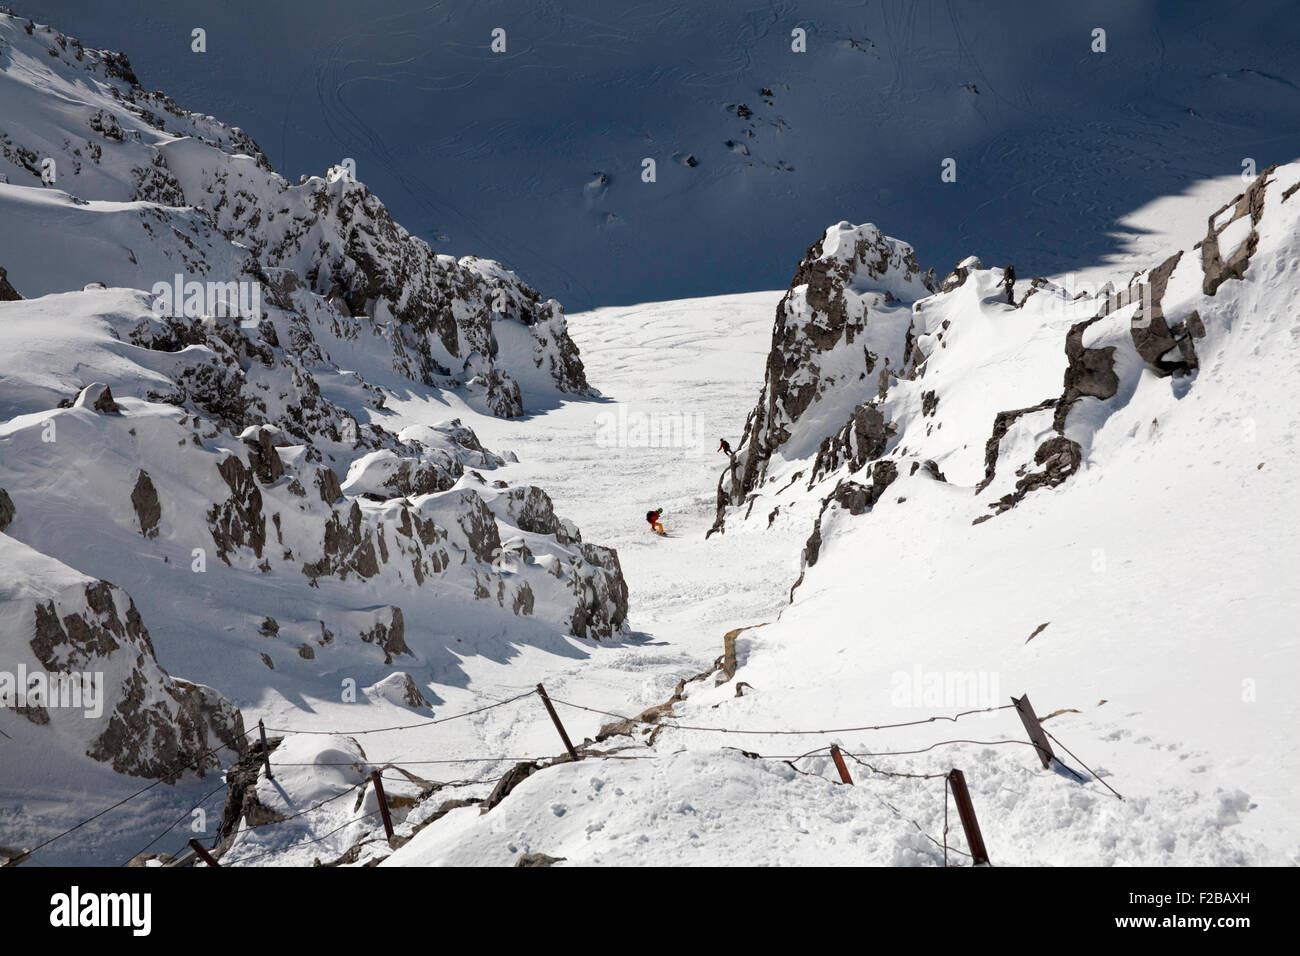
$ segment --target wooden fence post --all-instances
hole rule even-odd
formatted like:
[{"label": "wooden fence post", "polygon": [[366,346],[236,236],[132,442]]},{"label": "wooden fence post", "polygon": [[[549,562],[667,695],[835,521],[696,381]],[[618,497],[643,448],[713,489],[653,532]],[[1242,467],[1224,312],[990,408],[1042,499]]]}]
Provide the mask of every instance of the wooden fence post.
[{"label": "wooden fence post", "polygon": [[960,818],[972,856],[973,865],[989,864],[989,859],[962,771],[953,768],[948,775],[948,782],[956,802]]},{"label": "wooden fence post", "polygon": [[841,782],[845,784],[853,785],[853,781],[850,775],[839,749],[837,745],[832,744],[830,748],[830,753],[841,778]]},{"label": "wooden fence post", "polygon": [[1011,701],[1017,710],[1026,731],[1037,752],[1044,769],[1050,769],[1051,761],[1056,757],[1026,694],[1018,699],[1012,696]]},{"label": "wooden fence post", "polygon": [[394,835],[390,812],[382,782],[380,771],[375,769],[370,776],[371,781],[374,786],[387,838],[391,841]]},{"label": "wooden fence post", "polygon": [[202,861],[211,867],[220,867],[220,865],[211,855],[196,838],[189,839],[189,846]]},{"label": "wooden fence post", "polygon": [[259,729],[263,760],[266,774],[268,780],[274,779],[272,775],[271,766],[269,760],[269,750],[263,721],[259,718]]},{"label": "wooden fence post", "polygon": [[542,684],[537,684],[537,690],[572,760],[576,762],[579,758]]}]

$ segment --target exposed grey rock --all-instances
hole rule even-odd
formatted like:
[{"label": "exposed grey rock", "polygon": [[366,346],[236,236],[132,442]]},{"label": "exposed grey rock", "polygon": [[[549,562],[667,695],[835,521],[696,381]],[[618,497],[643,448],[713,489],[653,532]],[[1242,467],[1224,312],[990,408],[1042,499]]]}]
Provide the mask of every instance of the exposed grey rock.
[{"label": "exposed grey rock", "polygon": [[524,531],[532,533],[554,535],[560,530],[559,521],[550,498],[541,488],[529,485],[510,488],[500,499],[506,507],[511,522]]},{"label": "exposed grey rock", "polygon": [[[138,520],[142,535],[147,538],[157,537],[161,510],[157,492],[147,472],[141,469],[131,496],[131,501]],[[0,531],[4,523],[0,521]],[[2,503],[0,503],[0,511],[2,511]]]},{"label": "exposed grey rock", "polygon": [[321,500],[327,504],[334,504],[344,496],[337,476],[331,468],[319,468],[316,475],[316,483]]},{"label": "exposed grey rock", "polygon": [[[765,479],[771,454],[790,441],[800,420],[814,403],[831,394],[837,395],[874,375],[881,356],[868,347],[871,304],[898,301],[893,293],[921,296],[934,289],[927,276],[922,275],[910,247],[886,236],[870,224],[855,227],[843,222],[826,233],[809,248],[777,310],[760,401],[748,417],[736,455],[719,482],[715,523],[710,533],[723,531],[727,508],[743,504]],[[847,375],[842,367],[835,375],[822,372],[822,355],[834,351],[841,356],[848,347],[861,348],[860,372],[855,360]],[[905,345],[891,342],[886,350],[893,355]],[[834,233],[837,245],[828,247],[827,236]]]},{"label": "exposed grey rock", "polygon": [[570,630],[575,636],[597,638],[611,635],[620,629],[627,618],[628,606],[628,587],[622,573],[617,551],[612,548],[586,543],[575,544],[585,561],[602,569],[605,573],[587,576],[583,582],[579,601],[570,623]]},{"label": "exposed grey rock", "polygon": [[939,288],[939,292],[949,292],[963,285],[972,272],[983,269],[981,260],[975,256],[968,256],[954,266],[953,270],[941,281]]},{"label": "exposed grey rock", "polygon": [[88,407],[102,414],[120,414],[122,410],[113,398],[110,387],[102,383],[92,383],[81,390],[73,403],[73,407]]},{"label": "exposed grey rock", "polygon": [[243,438],[244,443],[248,450],[250,467],[253,473],[262,484],[270,485],[284,474],[283,463],[276,449],[277,444],[287,444],[283,440],[277,441],[276,430],[262,425]]},{"label": "exposed grey rock", "polygon": [[885,452],[888,439],[887,424],[882,414],[874,404],[867,403],[857,406],[847,422],[838,433],[823,440],[814,463],[809,481],[810,488],[825,476],[843,465],[847,465],[850,471],[858,471],[866,462],[876,459]]},{"label": "exposed grey rock", "polygon": [[[1242,279],[1257,248],[1259,237],[1256,228],[1263,214],[1264,198],[1267,185],[1272,181],[1269,177],[1277,166],[1269,166],[1253,181],[1244,193],[1239,195],[1209,216],[1207,234],[1201,245],[1203,280],[1203,292],[1212,297],[1224,282],[1230,279]],[[1223,259],[1218,240],[1219,236],[1233,223],[1248,215],[1251,220],[1251,229],[1246,239],[1234,250],[1228,250],[1228,260]],[[1234,214],[1216,228],[1216,220],[1231,207]]]},{"label": "exposed grey rock", "polygon": [[1042,488],[1053,487],[1062,483],[1077,471],[1082,461],[1082,451],[1078,443],[1062,435],[1056,435],[1043,442],[1035,452],[1035,463],[1042,466],[1042,470],[1028,473],[1018,479],[1014,491],[1004,496],[992,506],[999,513],[1011,509],[1030,492]]},{"label": "exposed grey rock", "polygon": [[392,655],[397,654],[410,655],[410,650],[404,640],[404,619],[400,607],[393,606],[377,613],[373,625],[360,633],[361,640],[367,643],[374,643],[385,652],[385,664],[392,664]]},{"label": "exposed grey rock", "polygon": [[231,455],[218,466],[218,470],[231,492],[227,500],[211,507],[207,515],[207,521],[219,556],[227,565],[231,564],[228,556],[241,548],[249,548],[256,557],[261,557],[266,541],[265,517],[263,513],[263,501],[252,472],[239,458]]},{"label": "exposed grey rock", "polygon": [[12,500],[8,494],[4,489],[0,489],[0,534],[8,528],[16,514],[16,509]]},{"label": "exposed grey rock", "polygon": [[567,858],[549,856],[542,853],[533,852],[523,854],[519,857],[514,865],[516,868],[523,867],[550,867],[556,863],[565,861]]},{"label": "exposed grey rock", "polygon": [[0,266],[0,301],[17,301],[23,298],[8,281],[6,270]]},{"label": "exposed grey rock", "polygon": [[974,491],[979,494],[992,482],[995,476],[1001,441],[1014,422],[1021,416],[1056,406],[1058,399],[1050,398],[1034,406],[999,412],[995,418],[991,436],[986,442],[985,455],[985,475]]},{"label": "exposed grey rock", "polygon": [[[1172,328],[1166,320],[1162,306],[1163,297],[1169,278],[1183,256],[1181,251],[1166,260],[1150,272],[1142,294],[1142,302],[1133,318],[1131,334],[1135,346],[1144,361],[1163,374],[1191,371],[1197,367],[1197,361],[1191,337],[1185,333],[1181,322]],[[1171,353],[1176,353],[1178,358],[1170,358]]]},{"label": "exposed grey rock", "polygon": [[240,754],[243,748],[243,723],[241,713],[213,689],[170,677],[157,663],[149,634],[130,596],[104,581],[97,581],[35,605],[30,650],[50,674],[115,670],[104,665],[105,659],[123,657],[132,663],[119,685],[102,687],[105,701],[103,728],[87,748],[87,755],[121,773],[156,778],[172,771],[204,773],[221,765],[221,759],[210,751],[223,745]]},{"label": "exposed grey rock", "polygon": [[534,773],[543,768],[543,764],[536,761],[524,761],[516,764],[501,777],[489,796],[481,805],[481,812],[486,813],[502,802],[516,787]]}]

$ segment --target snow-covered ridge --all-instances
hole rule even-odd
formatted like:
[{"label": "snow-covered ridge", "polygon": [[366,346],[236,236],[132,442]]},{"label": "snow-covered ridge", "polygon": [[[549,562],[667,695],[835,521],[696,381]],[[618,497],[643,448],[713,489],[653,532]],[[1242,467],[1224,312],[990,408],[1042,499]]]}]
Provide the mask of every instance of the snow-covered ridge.
[{"label": "snow-covered ridge", "polygon": [[[1018,286],[1015,304],[1007,304],[1003,269],[985,269],[975,255],[963,260],[939,285],[919,272],[906,245],[881,238],[874,226],[835,225],[809,252],[777,313],[765,384],[734,459],[719,479],[717,531],[725,529],[727,516],[777,518],[783,508],[806,496],[859,513],[874,504],[902,469],[973,490],[988,513],[973,512],[977,522],[1009,509],[1033,490],[1059,485],[1090,461],[1096,433],[1133,398],[1140,382],[1172,376],[1178,395],[1194,387],[1202,353],[1228,336],[1244,296],[1260,287],[1269,299],[1288,304],[1294,294],[1285,257],[1299,207],[1291,200],[1300,166],[1272,167],[1209,216],[1205,235],[1187,238],[1189,247],[1129,279],[1125,288],[1071,289],[1039,277]],[[935,294],[899,299],[924,282]],[[820,536],[815,528],[807,558],[815,563]],[[1239,285],[1254,268],[1250,285]]]}]

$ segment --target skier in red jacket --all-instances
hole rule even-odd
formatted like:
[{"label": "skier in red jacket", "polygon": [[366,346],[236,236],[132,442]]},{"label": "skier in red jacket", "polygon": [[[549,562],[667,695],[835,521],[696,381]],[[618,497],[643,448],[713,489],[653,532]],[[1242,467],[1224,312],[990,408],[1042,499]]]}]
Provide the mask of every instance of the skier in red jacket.
[{"label": "skier in red jacket", "polygon": [[660,521],[660,517],[663,512],[663,508],[659,509],[650,511],[646,513],[646,518],[651,527],[652,531],[661,535],[666,534]]}]

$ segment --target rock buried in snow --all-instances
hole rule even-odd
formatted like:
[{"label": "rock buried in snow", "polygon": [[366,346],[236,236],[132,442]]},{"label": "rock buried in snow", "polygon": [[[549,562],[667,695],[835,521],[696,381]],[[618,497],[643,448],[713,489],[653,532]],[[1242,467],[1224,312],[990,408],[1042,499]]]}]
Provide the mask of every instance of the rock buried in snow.
[{"label": "rock buried in snow", "polygon": [[391,703],[415,709],[430,709],[431,705],[420,690],[414,679],[406,672],[395,672],[377,683],[364,688],[366,695],[373,698],[381,698]]},{"label": "rock buried in snow", "polygon": [[523,867],[550,867],[556,863],[565,861],[568,858],[556,857],[552,857],[542,853],[534,852],[522,854],[514,865],[516,868]]},{"label": "rock buried in snow", "polygon": [[122,409],[115,401],[108,385],[101,383],[93,383],[84,387],[79,393],[73,404],[74,408],[91,408],[96,411],[105,414],[120,414]]}]

